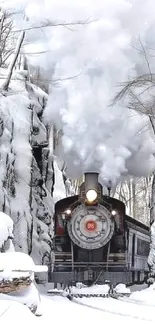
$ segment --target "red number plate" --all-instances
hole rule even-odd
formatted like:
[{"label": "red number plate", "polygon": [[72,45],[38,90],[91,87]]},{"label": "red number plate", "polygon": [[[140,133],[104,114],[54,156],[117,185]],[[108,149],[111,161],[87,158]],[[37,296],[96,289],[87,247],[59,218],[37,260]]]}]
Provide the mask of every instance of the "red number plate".
[{"label": "red number plate", "polygon": [[86,222],[86,229],[89,231],[94,231],[96,228],[96,222],[92,221],[94,220],[90,220]]}]

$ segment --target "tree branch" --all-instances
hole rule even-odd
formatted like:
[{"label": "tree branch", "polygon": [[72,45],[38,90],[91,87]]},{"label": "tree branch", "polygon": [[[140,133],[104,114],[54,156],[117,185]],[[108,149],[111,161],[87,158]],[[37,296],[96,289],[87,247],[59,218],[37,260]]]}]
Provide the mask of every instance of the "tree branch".
[{"label": "tree branch", "polygon": [[152,81],[152,74],[149,61],[147,56],[146,51],[142,42],[141,41],[140,36],[139,38],[139,42],[141,46],[142,50],[143,55],[144,53],[145,60],[147,64],[147,65],[151,78]]},{"label": "tree branch", "polygon": [[[64,27],[69,28],[71,26],[77,26],[81,25],[79,26],[87,25],[95,21],[96,21],[98,20],[93,20],[91,21],[87,19],[88,20],[83,21],[67,22],[69,23],[63,22],[59,22],[61,23],[50,21],[51,20],[47,20],[39,25],[40,26],[31,26],[23,29],[23,31],[28,31],[36,29],[51,27]],[[21,29],[17,30],[12,31],[15,33],[17,33],[21,32]]]}]

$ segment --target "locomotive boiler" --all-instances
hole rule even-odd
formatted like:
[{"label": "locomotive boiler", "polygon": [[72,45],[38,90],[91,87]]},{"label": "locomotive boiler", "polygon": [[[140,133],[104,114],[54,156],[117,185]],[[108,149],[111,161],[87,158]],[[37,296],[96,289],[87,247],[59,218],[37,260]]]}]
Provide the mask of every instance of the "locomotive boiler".
[{"label": "locomotive boiler", "polygon": [[121,282],[128,284],[144,280],[145,273],[148,269],[147,264],[147,258],[149,251],[149,228],[138,221],[126,215],[125,204],[121,201],[107,195],[103,195],[101,185],[98,181],[98,173],[85,173],[85,179],[79,189],[79,194],[58,201],[55,206],[54,225],[55,229],[54,244],[55,261],[53,266],[49,273],[49,281],[54,283],[56,288],[58,282],[64,286],[81,282],[86,284],[99,283],[104,283],[105,280],[109,280],[114,284]]}]

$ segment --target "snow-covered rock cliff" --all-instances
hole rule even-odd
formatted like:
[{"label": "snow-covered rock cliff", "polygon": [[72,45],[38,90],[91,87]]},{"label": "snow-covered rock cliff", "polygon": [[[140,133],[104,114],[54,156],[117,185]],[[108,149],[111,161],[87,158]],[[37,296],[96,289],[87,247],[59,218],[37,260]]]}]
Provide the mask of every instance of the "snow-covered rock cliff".
[{"label": "snow-covered rock cliff", "polygon": [[[40,264],[50,263],[52,256],[53,218],[54,205],[53,202],[53,192],[54,186],[57,187],[54,177],[54,164],[53,153],[49,147],[48,131],[43,122],[43,114],[47,99],[47,94],[40,89],[29,82],[27,71],[18,71],[16,70],[12,78],[8,92],[1,91],[0,96],[0,210],[8,214],[12,219],[14,223],[14,241],[15,249],[29,254],[33,257],[34,261]],[[65,195],[65,187],[62,174],[60,171],[57,182],[61,183],[62,191],[61,195]],[[5,70],[0,69],[1,82],[0,87],[4,81],[6,74]]]}]

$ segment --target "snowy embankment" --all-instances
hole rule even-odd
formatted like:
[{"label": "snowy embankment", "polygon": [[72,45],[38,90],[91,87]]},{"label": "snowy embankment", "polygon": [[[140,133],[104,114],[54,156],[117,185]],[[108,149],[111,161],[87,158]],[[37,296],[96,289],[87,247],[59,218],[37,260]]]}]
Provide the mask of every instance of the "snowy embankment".
[{"label": "snowy embankment", "polygon": [[97,311],[100,311],[117,316],[121,316],[127,318],[129,318],[128,317],[133,319],[143,321],[141,320],[150,321],[155,321],[155,307],[149,306],[142,306],[136,303],[136,301],[131,304],[131,302],[125,301],[115,299],[111,298],[95,298],[97,299],[91,298],[84,298],[80,299],[75,299],[74,301],[79,304],[93,309]]},{"label": "snowy embankment", "polygon": [[[110,286],[107,284],[101,285],[95,284],[97,285],[92,285],[88,287],[81,283],[77,283],[77,285],[75,286],[70,287],[69,292],[69,293],[74,294],[93,294],[108,294],[109,292]],[[118,284],[114,289],[116,293],[121,293],[130,294],[130,289],[125,286],[127,285],[122,284]],[[51,290],[47,291],[50,292],[50,291]]]},{"label": "snowy embankment", "polygon": [[[6,77],[7,70],[0,68],[0,144],[0,157],[1,161],[0,166],[0,211],[4,212],[10,216],[14,223],[14,230],[13,228],[15,250],[27,253],[32,256],[33,260],[38,264],[49,264],[53,259],[52,245],[53,235],[53,222],[54,202],[66,196],[66,188],[62,171],[63,163],[59,166],[53,154],[53,145],[51,144],[53,140],[53,130],[52,125],[45,125],[43,116],[48,96],[42,89],[29,82],[29,73],[25,70],[15,70],[7,92],[2,90],[3,83]],[[2,229],[0,237],[0,249],[1,247],[1,241],[5,241],[5,233]]]},{"label": "snowy embankment", "polygon": [[20,303],[14,302],[15,301],[0,300],[0,324],[2,325],[6,325],[10,324],[15,325],[27,324],[27,322],[30,322],[30,324],[36,325],[38,324],[36,316],[34,316],[28,308]]},{"label": "snowy embankment", "polygon": [[[14,223],[14,244],[16,250],[31,254],[36,262],[40,264],[47,262],[51,259],[52,233],[53,200],[51,193],[53,186],[53,170],[51,166],[51,158],[46,147],[48,141],[46,128],[42,120],[42,116],[47,99],[47,94],[40,89],[29,82],[28,71],[22,70],[14,72],[10,83],[8,91],[3,91],[2,87],[8,71],[4,69],[0,69],[0,89],[0,143],[1,141],[0,152],[1,161],[0,168],[0,211],[3,211],[11,217]],[[42,175],[39,167],[42,166]]]},{"label": "snowy embankment", "polygon": [[[155,285],[153,285],[148,288],[144,290],[135,292],[131,294],[129,298],[122,298],[118,299],[108,298],[103,299],[101,298],[90,298],[74,299],[74,303],[82,305],[92,309],[92,308],[97,311],[101,311],[106,313],[110,313],[111,315],[120,316],[127,318],[133,319],[139,322],[145,322],[143,321],[150,322],[155,321]],[[95,286],[94,291],[93,288],[88,292],[95,293],[100,293],[107,290],[104,284],[103,286]],[[116,288],[116,292],[129,292],[130,290],[126,288],[126,291],[124,285],[120,284]],[[78,287],[76,291],[73,287],[73,290],[75,293],[80,291],[85,289],[84,288],[78,289]]]},{"label": "snowy embankment", "polygon": [[[13,222],[11,218],[6,214],[0,211],[0,252],[12,252],[14,251],[13,238],[14,238],[13,233]],[[0,264],[0,268],[1,270],[1,266]]]},{"label": "snowy embankment", "polygon": [[[74,321],[74,324],[84,324],[86,323],[94,325],[96,323],[99,325],[107,321],[110,325],[116,321],[123,325],[124,323],[138,325],[143,324],[154,324],[155,318],[155,302],[153,306],[153,302],[155,301],[155,290],[154,286],[152,286],[144,290],[135,292],[136,293],[131,294],[131,298],[122,298],[123,300],[118,300],[111,298],[89,298],[75,299],[72,301],[70,301],[66,298],[55,296],[50,297],[45,296],[41,296],[42,302],[43,315],[40,319],[46,322],[49,311],[51,307],[52,313],[52,319],[57,320],[57,325],[62,323],[68,325],[72,324]],[[96,293],[107,292],[109,286],[105,285],[98,285],[88,288],[80,287],[72,287],[72,292],[77,293],[78,292]],[[145,304],[139,305],[139,300],[143,301],[146,296],[147,293],[147,299],[145,299]],[[125,285],[119,285],[118,290],[125,290]],[[131,300],[135,297],[135,301]],[[61,307],[61,313],[59,312]],[[50,287],[50,284],[47,285]],[[137,288],[138,291],[138,285]]]},{"label": "snowy embankment", "polygon": [[[153,308],[152,304],[155,300],[155,289],[153,285],[149,289],[143,290],[140,292],[133,293],[131,296],[138,300],[145,300],[148,306],[138,304],[135,302],[130,303],[130,297],[126,302],[110,298],[106,299],[98,298],[76,299],[70,302],[67,298],[55,296],[47,296],[47,294],[41,295],[41,307],[44,314],[40,317],[35,317],[25,306],[9,301],[7,302],[1,301],[0,308],[0,325],[6,325],[11,321],[12,325],[22,324],[21,322],[25,324],[29,321],[36,325],[44,325],[49,323],[50,321],[59,325],[70,325],[87,324],[92,325],[96,324],[101,325],[105,322],[109,324],[119,322],[120,325],[124,325],[124,321],[128,325],[132,323],[132,325],[139,325],[143,324],[146,325],[150,324],[153,325],[155,321],[155,303]],[[96,291],[98,290],[100,286],[96,286]]]},{"label": "snowy embankment", "polygon": [[48,317],[55,321],[58,325],[65,324],[63,325],[82,324],[87,324],[92,325],[96,324],[100,325],[106,322],[110,324],[117,322],[121,325],[128,324],[132,323],[132,325],[149,324],[154,324],[155,318],[155,308],[152,307],[138,306],[135,304],[126,303],[111,298],[107,299],[97,298],[93,298],[77,299],[72,302],[66,298],[58,297],[50,297],[48,298],[44,296],[42,299],[42,307],[44,311],[43,316],[39,319],[43,321],[41,324],[46,324]]},{"label": "snowy embankment", "polygon": [[138,302],[145,305],[149,305],[150,307],[150,305],[155,307],[155,282],[154,284],[144,290],[143,290],[140,292],[136,291],[132,293],[129,299],[129,301],[134,301],[132,302],[136,301],[138,304]]},{"label": "snowy embankment", "polygon": [[40,272],[47,272],[47,266],[40,266],[35,265],[32,259],[29,255],[23,253],[17,252],[11,252],[9,253],[1,253],[0,256],[0,304],[5,301],[9,303],[13,301],[21,303],[27,306],[31,311],[37,315],[41,315],[40,306],[40,296],[37,288],[34,281],[34,273],[39,271]]}]

